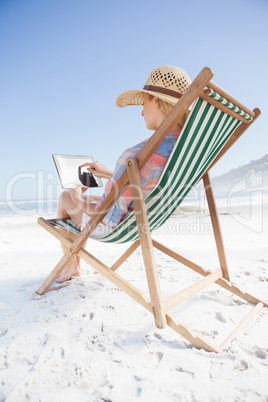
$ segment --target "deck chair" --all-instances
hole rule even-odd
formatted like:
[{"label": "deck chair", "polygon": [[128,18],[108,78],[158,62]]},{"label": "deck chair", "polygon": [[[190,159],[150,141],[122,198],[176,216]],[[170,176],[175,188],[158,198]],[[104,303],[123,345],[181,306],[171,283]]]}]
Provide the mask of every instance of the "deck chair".
[{"label": "deck chair", "polygon": [[[81,233],[70,221],[56,219],[48,220],[39,217],[38,223],[69,248],[37,292],[40,296],[49,291],[54,280],[62,271],[71,257],[77,254],[105,277],[153,314],[156,327],[163,328],[167,325],[195,346],[213,352],[222,352],[251,319],[253,319],[262,307],[268,307],[268,304],[249,294],[242,291],[230,281],[218,214],[210,180],[209,171],[256,119],[260,114],[259,108],[252,111],[211,81],[214,74],[207,66],[199,74],[172,110],[135,159],[128,159],[127,170],[93,217]],[[201,180],[203,181],[211,219],[220,266],[215,272],[211,272],[153,239],[150,233],[159,227],[168,219],[190,191]],[[238,325],[222,344],[218,346],[181,322],[169,311],[173,308],[214,283],[256,306]],[[131,186],[134,209],[110,234],[96,240],[103,242],[116,243],[132,242],[130,246],[111,267],[107,266],[82,247],[85,240],[90,235],[122,193],[127,185]],[[144,200],[139,171],[166,136],[192,104],[191,111],[157,185]],[[201,279],[183,290],[163,301],[153,248],[157,249],[201,275]],[[116,271],[139,246],[141,247],[149,291],[149,297],[135,287],[121,276]],[[58,226],[69,227],[78,234],[74,242],[59,231]],[[60,285],[53,289],[58,289],[66,285]]]}]

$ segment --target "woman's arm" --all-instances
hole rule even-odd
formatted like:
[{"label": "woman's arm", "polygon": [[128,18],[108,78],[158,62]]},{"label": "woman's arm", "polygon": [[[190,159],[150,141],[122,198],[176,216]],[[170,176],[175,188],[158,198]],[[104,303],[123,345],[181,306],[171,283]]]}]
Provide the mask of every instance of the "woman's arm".
[{"label": "woman's arm", "polygon": [[84,196],[83,194],[83,199],[88,201],[90,202],[94,201],[98,201],[101,200],[101,196],[93,195],[89,195],[85,194]]}]

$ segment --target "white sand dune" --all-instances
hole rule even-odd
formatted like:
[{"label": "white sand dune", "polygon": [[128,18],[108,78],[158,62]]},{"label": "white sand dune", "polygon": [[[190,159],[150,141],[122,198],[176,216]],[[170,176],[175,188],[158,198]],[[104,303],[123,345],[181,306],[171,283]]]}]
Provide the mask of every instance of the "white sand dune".
[{"label": "white sand dune", "polygon": [[[169,328],[162,330],[155,329],[152,315],[109,282],[83,263],[83,275],[73,281],[70,286],[40,297],[35,292],[61,256],[60,243],[35,223],[35,217],[1,217],[0,294],[0,401],[10,402],[31,401],[111,401],[115,402],[148,401],[162,402],[171,401],[268,401],[268,309],[263,309],[260,313],[221,355],[198,350]],[[232,282],[268,302],[268,231],[267,206],[258,208],[248,220],[248,211],[243,207],[236,215],[228,214],[221,216],[222,225]],[[176,316],[219,345],[224,339],[253,306],[214,285],[173,310]],[[165,226],[155,234],[157,238],[208,269],[215,270],[218,265],[210,224],[206,213],[192,214],[186,216],[181,214],[171,218]],[[198,276],[156,250],[156,256],[164,297],[191,283]],[[141,289],[147,292],[140,250],[120,268],[120,273]],[[90,240],[87,246],[97,257],[105,257],[105,263],[110,265],[127,245],[106,245]]]}]

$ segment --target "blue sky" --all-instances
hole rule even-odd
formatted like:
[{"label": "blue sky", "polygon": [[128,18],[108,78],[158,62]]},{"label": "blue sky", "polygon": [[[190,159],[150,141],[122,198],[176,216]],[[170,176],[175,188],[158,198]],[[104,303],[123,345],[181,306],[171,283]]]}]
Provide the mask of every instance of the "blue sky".
[{"label": "blue sky", "polygon": [[268,152],[267,129],[267,73],[268,63],[267,40],[268,2],[264,0],[236,0],[148,1],[144,0],[126,1],[56,0],[0,0],[0,46],[1,52],[0,75],[0,107],[1,157],[0,200],[4,200],[7,193],[16,199],[34,199],[42,195],[54,198],[59,184],[51,156],[53,153],[91,155],[112,169],[118,156],[124,149],[141,141],[151,134],[145,127],[140,107],[115,108],[115,100],[118,94],[126,89],[142,87],[152,69],[163,64],[177,65],[185,69],[193,79],[204,66],[209,66],[215,72],[214,81],[250,108],[259,107],[263,114],[212,171],[213,177],[260,157]]}]

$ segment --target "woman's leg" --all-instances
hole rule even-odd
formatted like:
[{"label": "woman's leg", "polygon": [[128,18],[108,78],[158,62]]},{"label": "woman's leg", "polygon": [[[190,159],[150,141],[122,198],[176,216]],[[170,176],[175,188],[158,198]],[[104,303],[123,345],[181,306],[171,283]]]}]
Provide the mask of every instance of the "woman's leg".
[{"label": "woman's leg", "polygon": [[[81,187],[76,187],[78,188],[68,190],[63,192],[59,198],[58,211],[58,218],[71,218],[79,229],[81,228],[82,218],[84,212],[90,216],[94,215],[95,209],[95,203],[89,202],[86,198],[83,198]],[[80,263],[80,257],[75,254],[68,264],[56,280],[58,282],[63,282],[69,279],[74,275],[78,276],[81,272]],[[76,235],[73,233],[68,231],[68,237],[75,241]],[[67,253],[68,249],[69,248],[62,244],[63,253]],[[61,232],[65,233],[67,232],[64,228],[58,228]],[[83,245],[85,248],[86,242]]]}]

